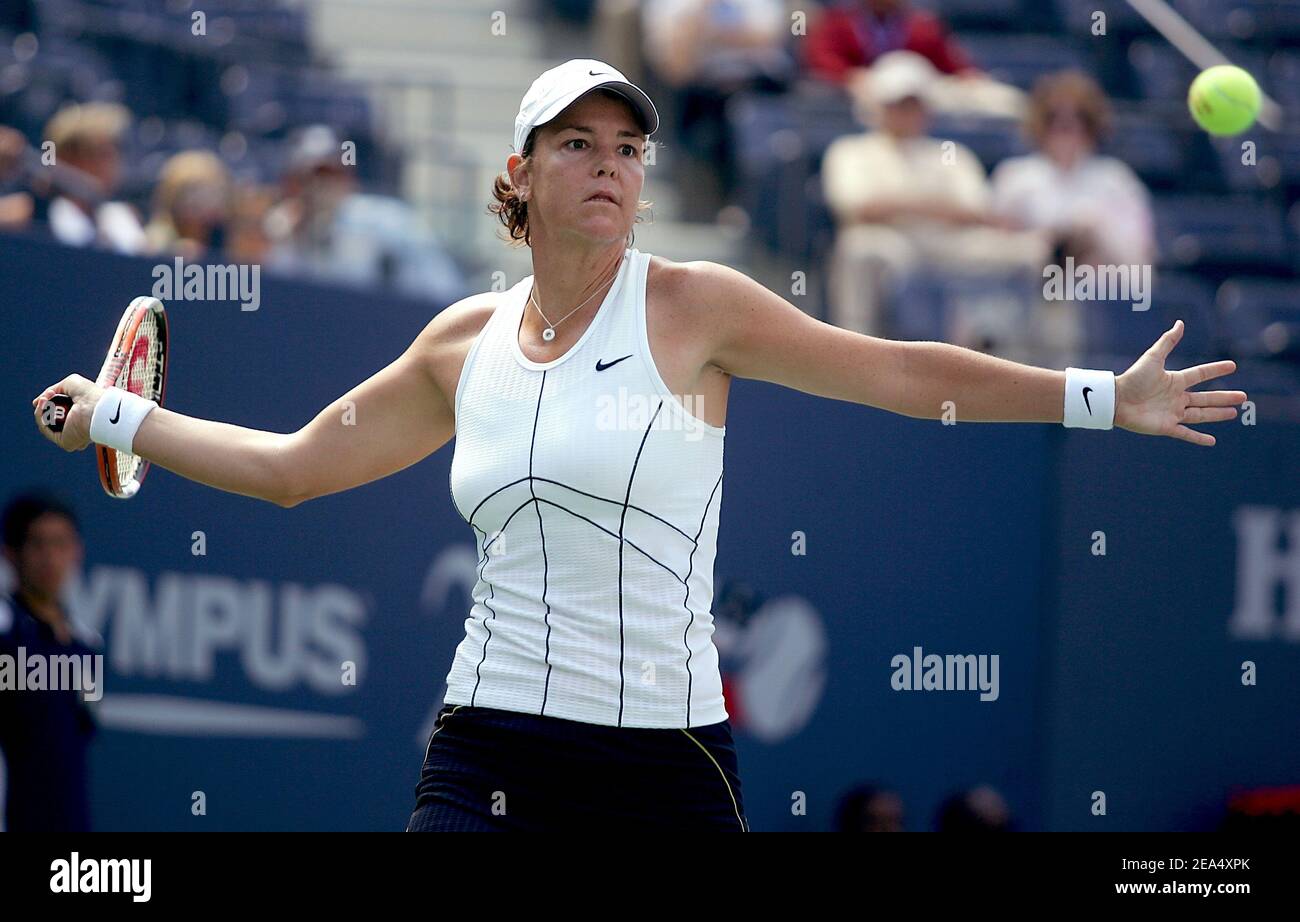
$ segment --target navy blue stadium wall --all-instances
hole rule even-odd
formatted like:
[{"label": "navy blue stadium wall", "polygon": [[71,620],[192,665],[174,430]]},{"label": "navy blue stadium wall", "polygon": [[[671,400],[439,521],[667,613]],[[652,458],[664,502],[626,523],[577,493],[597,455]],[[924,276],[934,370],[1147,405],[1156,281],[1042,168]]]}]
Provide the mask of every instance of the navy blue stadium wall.
[{"label": "navy blue stadium wall", "polygon": [[[1212,829],[1232,789],[1300,781],[1300,485],[1300,426],[1263,419],[1255,427],[1221,423],[1214,450],[1119,432],[1076,432],[1045,425],[944,426],[746,380],[732,388],[717,574],[717,630],[751,826],[756,830],[827,829],[839,794],[863,780],[892,785],[904,796],[909,828],[928,829],[939,800],[956,788],[989,782],[1008,798],[1020,829]],[[93,764],[95,824],[104,829],[402,829],[454,647],[462,634],[476,562],[473,537],[447,495],[451,446],[391,478],[289,509],[199,486],[156,468],[135,500],[113,501],[98,488],[91,453],[62,454],[33,432],[29,398],[69,371],[93,375],[119,309],[152,286],[151,263],[5,237],[0,243],[0,313],[9,350],[0,372],[5,457],[0,492],[34,484],[53,486],[74,503],[83,520],[88,559],[71,595],[80,617],[104,636],[108,676]],[[182,413],[286,432],[401,353],[439,306],[266,278],[257,312],[230,302],[168,304],[175,342],[166,401]],[[895,691],[893,657],[935,654],[997,655],[997,690]],[[1242,685],[1242,662],[1254,662],[1259,684]],[[355,685],[340,681],[342,661],[356,663]],[[207,554],[194,556],[195,533],[203,532]],[[207,813],[193,815],[198,791]]]}]

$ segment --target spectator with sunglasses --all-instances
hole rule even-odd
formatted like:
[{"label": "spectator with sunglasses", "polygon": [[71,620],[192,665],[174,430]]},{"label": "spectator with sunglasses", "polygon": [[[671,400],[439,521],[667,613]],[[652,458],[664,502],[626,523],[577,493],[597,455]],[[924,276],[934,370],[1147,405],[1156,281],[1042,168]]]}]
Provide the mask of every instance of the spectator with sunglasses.
[{"label": "spectator with sunglasses", "polygon": [[1132,169],[1120,160],[1097,152],[1109,131],[1110,109],[1104,92],[1092,77],[1078,71],[1063,71],[1041,78],[1032,91],[1023,129],[1037,152],[1003,161],[992,173],[993,210],[1017,226],[1042,233],[1059,260],[1071,255],[1077,264],[1150,264],[1155,257],[1154,227],[1148,191]]}]

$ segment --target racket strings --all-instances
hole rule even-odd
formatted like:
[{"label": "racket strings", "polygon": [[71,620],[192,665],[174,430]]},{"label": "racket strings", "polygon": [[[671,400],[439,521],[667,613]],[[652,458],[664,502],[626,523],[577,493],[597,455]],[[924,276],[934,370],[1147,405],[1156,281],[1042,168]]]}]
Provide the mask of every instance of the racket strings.
[{"label": "racket strings", "polygon": [[[162,346],[157,325],[157,314],[150,310],[142,320],[113,383],[117,387],[150,400],[160,400],[161,379],[160,368]],[[118,484],[125,484],[137,478],[146,464],[145,459],[127,452],[114,452],[115,474]]]}]

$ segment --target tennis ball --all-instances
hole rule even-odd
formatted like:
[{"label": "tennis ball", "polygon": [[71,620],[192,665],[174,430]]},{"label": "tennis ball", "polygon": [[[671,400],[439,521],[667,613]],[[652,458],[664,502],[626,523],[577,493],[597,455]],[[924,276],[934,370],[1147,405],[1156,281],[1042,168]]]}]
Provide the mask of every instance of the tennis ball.
[{"label": "tennis ball", "polygon": [[1261,100],[1260,87],[1247,71],[1233,65],[1218,65],[1207,69],[1200,73],[1191,84],[1188,95],[1188,105],[1194,119],[1205,131],[1217,136],[1231,136],[1240,134],[1252,126],[1259,112]]}]

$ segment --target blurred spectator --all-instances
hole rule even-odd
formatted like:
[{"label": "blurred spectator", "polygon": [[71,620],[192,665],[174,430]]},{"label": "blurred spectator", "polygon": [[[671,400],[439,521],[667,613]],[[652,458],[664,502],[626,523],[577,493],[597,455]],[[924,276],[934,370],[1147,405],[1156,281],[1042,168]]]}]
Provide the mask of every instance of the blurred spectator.
[{"label": "blurred spectator", "polygon": [[877,785],[867,784],[853,788],[842,797],[837,807],[834,824],[834,831],[873,832],[904,832],[904,811],[901,797],[894,791]]},{"label": "blurred spectator", "polygon": [[232,179],[218,156],[205,151],[186,151],[174,155],[163,165],[153,199],[153,214],[146,231],[150,252],[180,255],[186,259],[197,260],[224,247],[225,225],[229,216]]},{"label": "blurred spectator", "polygon": [[1040,237],[1027,233],[1011,233],[990,209],[990,189],[982,166],[972,151],[958,143],[928,137],[928,92],[935,76],[931,64],[911,51],[895,51],[883,57],[872,71],[873,119],[880,130],[838,138],[827,148],[822,169],[824,193],[838,226],[830,267],[830,320],[837,325],[872,335],[887,334],[892,319],[882,315],[887,291],[921,268],[932,266],[973,272],[1023,270],[1026,274],[1040,270],[1046,253]]},{"label": "blurred spectator", "polygon": [[1300,829],[1300,785],[1289,785],[1236,791],[1230,795],[1226,813],[1219,824],[1218,831],[1254,834],[1294,836]]},{"label": "blurred spectator", "polygon": [[1015,118],[1022,116],[1026,95],[1018,88],[995,80],[979,70],[948,32],[942,22],[932,13],[912,10],[906,0],[856,0],[826,8],[811,26],[804,45],[804,67],[811,75],[843,86],[861,102],[871,104],[872,73],[877,62],[897,51],[912,51],[929,61],[936,72],[930,84],[927,103],[936,111]]},{"label": "blurred spectator", "polygon": [[669,108],[677,120],[672,135],[696,162],[708,166],[716,187],[707,191],[691,180],[692,193],[683,204],[695,219],[712,219],[736,187],[736,161],[725,111],[728,98],[741,91],[781,92],[795,75],[795,61],[785,42],[789,35],[784,0],[654,0],[641,5],[645,57],[650,68],[674,95]]},{"label": "blurred spectator", "polygon": [[283,181],[283,198],[267,213],[266,226],[271,247],[266,264],[269,269],[305,275],[319,279],[392,288],[411,295],[449,303],[467,295],[469,288],[459,268],[412,209],[401,200],[358,193],[354,166],[344,163],[343,144],[332,128],[317,124],[297,134]]},{"label": "blurred spectator", "polygon": [[263,264],[269,260],[271,244],[267,229],[267,216],[277,199],[274,188],[257,185],[240,185],[235,188],[232,199],[228,232],[225,249],[228,257],[236,263],[249,264]]},{"label": "blurred spectator", "polygon": [[32,196],[26,191],[5,192],[6,184],[10,183],[20,175],[23,161],[27,153],[27,144],[22,134],[10,128],[0,126],[0,230],[20,230],[26,227],[31,220],[34,208]]},{"label": "blurred spectator", "polygon": [[1106,96],[1095,80],[1079,71],[1066,71],[1041,78],[1034,86],[1024,125],[1025,133],[1038,152],[1002,161],[993,172],[993,208],[1018,226],[1043,231],[1060,257],[1073,256],[1077,264],[1150,264],[1155,256],[1154,225],[1148,192],[1136,174],[1120,160],[1096,153],[1109,130],[1110,112]]},{"label": "blurred spectator", "polygon": [[973,65],[965,53],[949,34],[943,22],[931,13],[910,9],[907,0],[847,0],[825,8],[809,26],[804,48],[804,66],[814,76],[837,83],[847,83],[852,77],[855,69],[868,67],[887,52],[908,49],[928,59],[938,71],[949,75],[974,70]]},{"label": "blurred spectator", "polygon": [[1002,796],[990,786],[980,785],[952,795],[942,803],[936,815],[935,827],[938,832],[988,832],[1011,831],[1012,825],[1009,807]]},{"label": "blurred spectator", "polygon": [[64,172],[73,171],[84,181],[84,191],[73,193],[65,186],[49,205],[48,218],[51,234],[61,242],[76,246],[103,246],[127,254],[142,252],[145,246],[145,235],[139,219],[131,206],[110,200],[118,185],[121,171],[120,139],[130,124],[130,113],[121,105],[106,103],[71,104],[57,111],[45,128],[45,140],[53,142],[56,162]]},{"label": "blurred spectator", "polygon": [[[96,726],[80,691],[73,689],[18,690],[0,689],[0,745],[6,762],[6,828],[10,831],[86,831],[90,826],[87,750]],[[46,493],[32,491],[15,497],[3,511],[3,553],[17,576],[12,596],[0,598],[0,653],[18,660],[20,648],[27,658],[93,655],[99,640],[74,622],[61,606],[60,595],[65,581],[81,563],[83,550],[76,517],[70,508]]]}]

